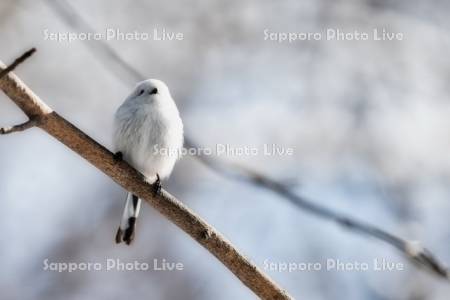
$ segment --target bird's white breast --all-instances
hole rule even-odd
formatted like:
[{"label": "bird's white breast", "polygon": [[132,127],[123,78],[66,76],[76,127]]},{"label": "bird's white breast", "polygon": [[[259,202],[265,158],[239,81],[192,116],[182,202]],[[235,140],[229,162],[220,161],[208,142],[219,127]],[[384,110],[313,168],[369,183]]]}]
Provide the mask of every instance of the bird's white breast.
[{"label": "bird's white breast", "polygon": [[176,107],[171,98],[172,103],[169,102],[162,105],[151,104],[127,100],[117,111],[115,117],[115,133],[114,138],[116,150],[123,153],[124,159],[144,175],[149,182],[155,181],[157,172],[162,179],[169,176],[179,155],[183,142],[183,125]]}]

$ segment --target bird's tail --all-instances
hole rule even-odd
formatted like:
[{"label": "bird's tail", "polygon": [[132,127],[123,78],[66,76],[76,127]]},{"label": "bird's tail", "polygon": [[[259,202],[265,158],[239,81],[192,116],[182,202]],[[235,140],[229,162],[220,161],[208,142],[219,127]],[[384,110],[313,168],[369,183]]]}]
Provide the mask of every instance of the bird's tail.
[{"label": "bird's tail", "polygon": [[125,207],[123,213],[120,225],[117,231],[115,240],[117,244],[118,243],[125,242],[128,246],[133,241],[134,237],[135,227],[137,218],[139,214],[141,203],[141,199],[131,193],[128,193]]}]

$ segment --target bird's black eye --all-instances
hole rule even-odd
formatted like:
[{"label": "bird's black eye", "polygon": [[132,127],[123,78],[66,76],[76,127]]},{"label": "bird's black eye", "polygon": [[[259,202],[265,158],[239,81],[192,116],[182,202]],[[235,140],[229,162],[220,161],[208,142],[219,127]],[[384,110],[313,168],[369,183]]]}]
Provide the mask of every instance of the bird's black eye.
[{"label": "bird's black eye", "polygon": [[141,89],[138,94],[138,96],[142,95],[145,91],[142,89]]},{"label": "bird's black eye", "polygon": [[157,94],[158,93],[158,89],[157,88],[153,88],[150,92],[150,94]]}]

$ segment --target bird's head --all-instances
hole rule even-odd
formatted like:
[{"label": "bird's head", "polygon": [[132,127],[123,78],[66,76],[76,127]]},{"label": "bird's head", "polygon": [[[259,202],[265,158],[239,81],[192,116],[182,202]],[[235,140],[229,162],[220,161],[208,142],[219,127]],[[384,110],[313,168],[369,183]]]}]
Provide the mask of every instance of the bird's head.
[{"label": "bird's head", "polygon": [[137,84],[135,89],[130,96],[133,100],[136,100],[151,104],[155,104],[161,102],[167,101],[171,101],[171,96],[168,88],[166,84],[160,80],[156,79],[148,79]]}]

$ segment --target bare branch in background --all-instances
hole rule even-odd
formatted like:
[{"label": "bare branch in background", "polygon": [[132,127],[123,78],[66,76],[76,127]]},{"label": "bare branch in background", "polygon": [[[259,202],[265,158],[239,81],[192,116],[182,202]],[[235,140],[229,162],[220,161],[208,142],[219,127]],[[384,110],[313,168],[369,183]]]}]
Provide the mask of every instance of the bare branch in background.
[{"label": "bare branch in background", "polygon": [[[38,120],[39,119],[34,116],[27,121],[21,124],[15,125],[11,127],[1,127],[0,130],[0,135],[9,134],[15,132],[23,131],[37,125]],[[33,55],[36,50],[37,49],[33,48],[27,51],[19,57],[10,65],[4,69],[3,68],[0,72],[0,79],[4,76],[11,72],[20,64]]]},{"label": "bare branch in background", "polygon": [[381,229],[369,224],[356,220],[310,201],[294,193],[291,189],[280,183],[254,171],[236,165],[236,170],[241,170],[245,174],[242,178],[255,185],[273,192],[283,197],[288,200],[296,206],[317,216],[327,220],[332,221],[345,228],[355,232],[375,238],[388,244],[396,248],[417,266],[443,278],[450,279],[449,272],[447,268],[442,264],[438,260],[429,250],[421,246],[419,242],[408,241],[401,238]]},{"label": "bare branch in background", "polygon": [[[159,195],[155,195],[153,187],[144,181],[141,174],[131,167],[124,161],[116,161],[112,153],[69,122],[60,116],[49,107],[37,96],[14,74],[11,73],[0,79],[0,87],[7,96],[32,120],[38,116],[39,120],[38,126],[84,158],[128,191],[143,199],[168,219],[188,234],[216,257],[248,287],[262,299],[293,299],[288,294],[244,256],[215,229],[198,216],[176,198],[163,189]],[[5,69],[1,66],[0,70]]]},{"label": "bare branch in background", "polygon": [[[322,218],[336,223],[351,231],[365,235],[386,243],[396,248],[417,266],[443,278],[450,279],[449,271],[444,265],[440,263],[430,251],[422,247],[417,243],[405,240],[375,226],[354,219],[336,212],[330,209],[316,204],[298,195],[288,186],[280,182],[270,179],[269,177],[250,169],[237,165],[228,163],[220,160],[216,157],[208,157],[199,155],[195,157],[203,164],[222,176],[241,182],[243,181],[275,193],[293,204],[298,208]],[[125,81],[124,74],[127,73],[135,82],[145,79],[141,72],[126,62],[116,51],[103,41],[99,40],[96,47],[91,48],[93,54],[108,68],[113,71],[118,79]],[[54,1],[48,0],[50,7],[69,25],[80,31],[95,32],[87,21],[74,10],[67,1]],[[198,148],[198,145],[190,137],[185,137],[185,146],[188,148]],[[114,62],[124,69],[119,72],[110,68]],[[89,47],[94,43],[83,43]],[[95,51],[97,48],[102,52]],[[411,251],[412,247],[416,250]]]}]

